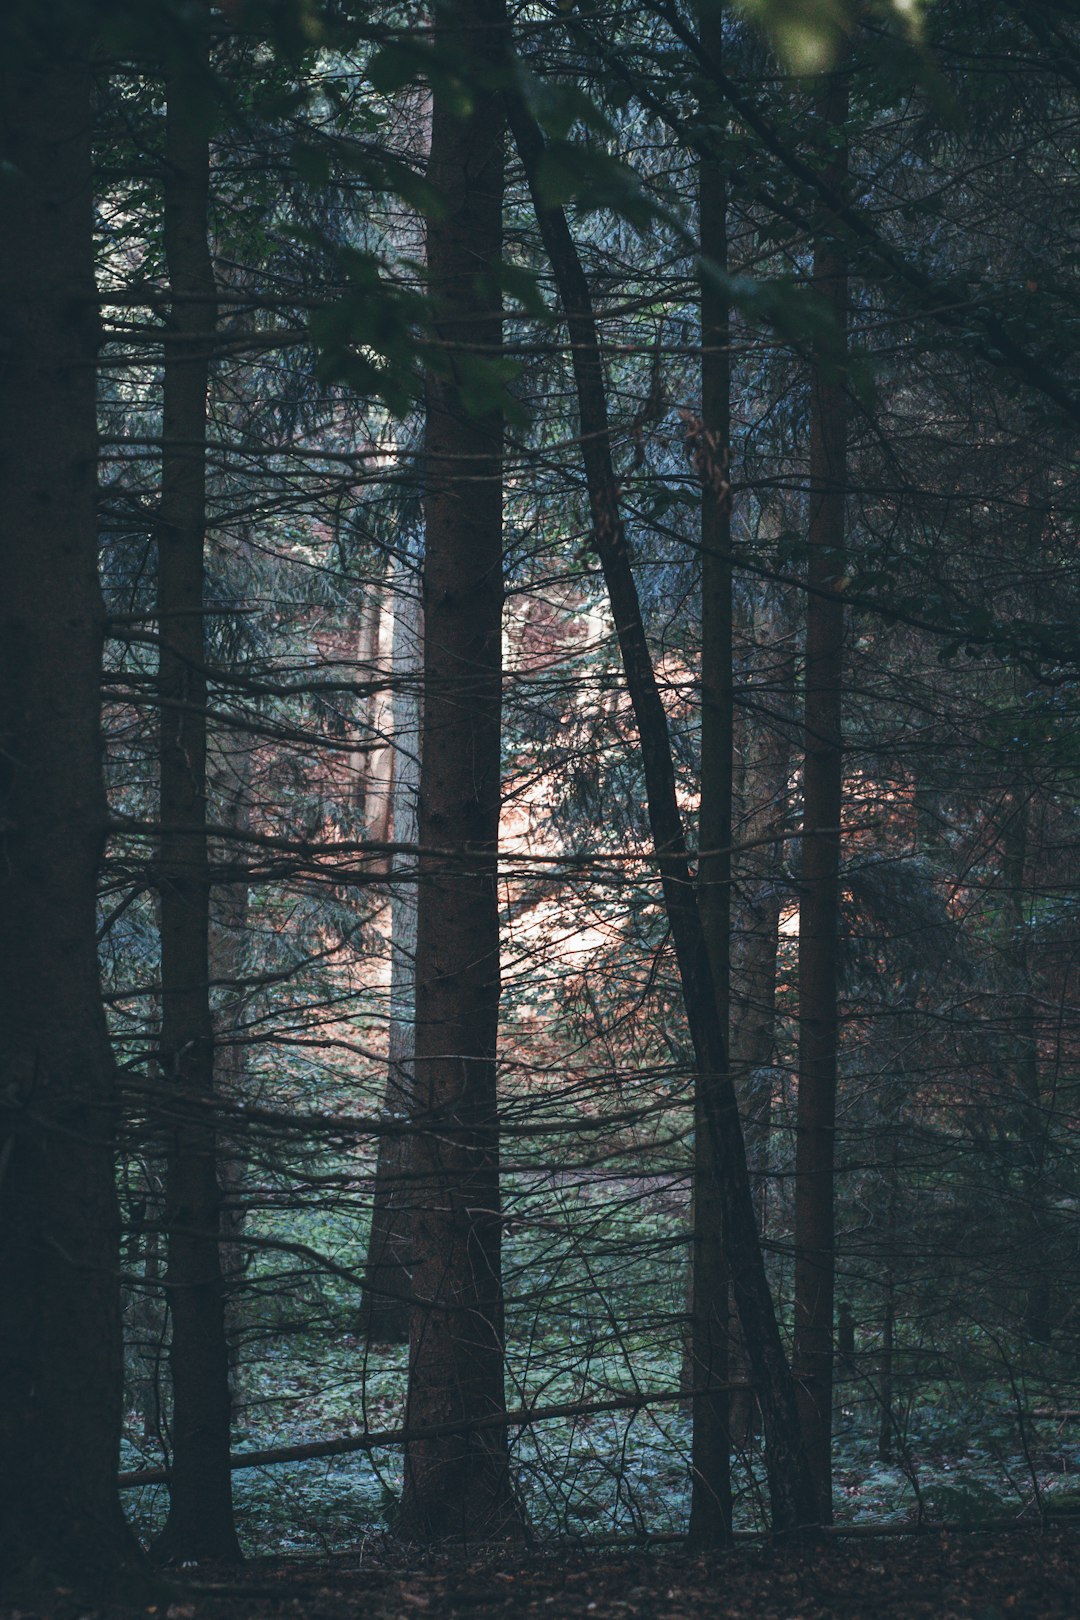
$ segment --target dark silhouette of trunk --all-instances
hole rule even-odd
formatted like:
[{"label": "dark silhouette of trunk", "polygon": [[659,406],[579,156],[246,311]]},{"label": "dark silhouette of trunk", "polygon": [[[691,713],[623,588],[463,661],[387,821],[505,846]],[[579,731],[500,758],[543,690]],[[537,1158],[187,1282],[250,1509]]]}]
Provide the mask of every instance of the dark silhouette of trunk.
[{"label": "dark silhouette of trunk", "polygon": [[646,641],[621,512],[609,437],[605,383],[589,288],[563,210],[549,206],[539,179],[544,147],[542,134],[519,96],[508,97],[511,122],[569,331],[578,402],[583,456],[592,516],[592,544],[602,567],[639,734],[651,830],[666,911],[675,950],[715,1168],[717,1192],[737,1311],[762,1407],[774,1532],[789,1533],[815,1523],[816,1503],[799,1429],[794,1388],[769,1291],[754,1211],[735,1090],[730,1075],[704,931],[678,805],[667,720]]},{"label": "dark silhouette of trunk", "polygon": [[[230,1106],[243,1105],[246,1084],[248,1044],[244,1032],[245,974],[249,967],[247,941],[250,908],[248,884],[241,882],[218,883],[211,892],[209,926],[209,965],[211,985],[216,986],[214,1013],[214,1092]],[[231,1390],[235,1397],[239,1363],[237,1301],[245,1267],[243,1236],[247,1213],[245,1198],[245,1156],[243,1139],[219,1140],[216,1145],[220,1194],[220,1259],[225,1297],[225,1314]],[[249,792],[254,741],[241,730],[222,727],[208,736],[208,794],[211,822],[241,835],[251,827]],[[227,861],[235,858],[236,843],[223,841],[212,848],[212,858]]]},{"label": "dark silhouette of trunk", "polygon": [[126,1406],[141,1414],[143,1440],[164,1444],[160,1376],[165,1344],[165,1311],[161,1281],[161,1188],[159,1178],[148,1161],[139,1168],[137,1185],[130,1202],[130,1252],[124,1266],[130,1280],[122,1291],[128,1368]]},{"label": "dark silhouette of trunk", "polygon": [[[412,1284],[409,1248],[409,1208],[413,1194],[408,1179],[411,1136],[406,1132],[379,1136],[372,1214],[358,1332],[376,1342],[396,1343],[408,1340]],[[394,683],[392,714],[394,752],[393,775],[393,833],[395,844],[418,843],[420,716],[419,684],[422,671],[422,617],[417,580],[411,570],[402,569],[396,582],[392,663]],[[413,1066],[415,1043],[415,966],[417,931],[416,859],[407,855],[394,855],[391,874],[391,978],[387,1076],[383,1115],[385,1124],[410,1122],[414,1111]]]},{"label": "dark silhouette of trunk", "polygon": [[138,1584],[138,1553],[121,1514],[117,1486],[122,1390],[118,1205],[114,1177],[114,1071],[100,995],[95,937],[95,889],[106,821],[99,720],[104,611],[97,579],[95,369],[98,341],[92,247],[91,70],[67,13],[42,18],[43,44],[8,34],[0,76],[0,152],[4,169],[5,239],[0,262],[0,739],[0,1297],[0,1593],[16,1602],[59,1583],[87,1599]]},{"label": "dark silhouette of trunk", "polygon": [[883,1284],[884,1302],[881,1351],[879,1366],[879,1402],[880,1408],[877,1461],[892,1463],[895,1454],[896,1428],[894,1410],[894,1357],[896,1301],[895,1276],[897,1211],[899,1187],[899,1163],[898,1144],[895,1136],[889,1175],[889,1185],[886,1218],[886,1246]]},{"label": "dark silhouette of trunk", "polygon": [[[425,452],[424,685],[419,834],[419,905],[416,963],[416,1134],[413,1139],[415,1204],[412,1216],[413,1292],[406,1426],[413,1428],[505,1412],[496,1051],[500,989],[498,866],[502,661],[502,416],[496,408],[476,409],[467,384],[478,355],[495,358],[501,346],[501,302],[496,275],[501,255],[504,139],[499,97],[482,83],[473,83],[467,111],[449,89],[435,88],[429,173],[446,211],[429,220],[427,247],[430,300],[443,350],[443,367],[429,375]],[[499,1428],[409,1442],[398,1530],[408,1539],[487,1539],[514,1532],[519,1518],[510,1483],[505,1429]],[[436,11],[437,39],[482,74],[501,59],[504,21],[499,0],[461,0]]]},{"label": "dark silhouette of trunk", "polygon": [[[731,844],[733,736],[731,530],[727,462],[730,438],[730,315],[726,299],[706,273],[701,291],[701,419],[694,436],[696,467],[702,486],[701,531],[701,744],[698,877],[700,916],[711,967],[717,1022],[727,1043],[730,992]],[[695,1547],[725,1545],[731,1537],[729,1374],[730,1292],[717,1164],[708,1124],[710,1104],[706,1089],[722,1077],[697,1068],[695,1075],[689,1376],[695,1393],[692,1404],[692,1487],[689,1538]],[[727,271],[727,187],[725,171],[714,159],[699,163],[699,229],[702,256]],[[719,53],[723,24],[719,12],[701,22],[707,43]]]},{"label": "dark silhouette of trunk", "polygon": [[[809,551],[805,669],[804,750],[799,952],[799,1075],[796,1135],[794,1362],[799,1383],[800,1415],[823,1523],[831,1521],[831,1464],[834,1282],[834,1145],[838,1030],[837,999],[837,953],[842,772],[841,710],[844,613],[842,594],[846,460],[846,402],[843,369],[818,362],[812,378],[810,432]],[[847,277],[844,256],[827,234],[828,221],[822,219],[814,253],[813,280],[841,332],[846,331]],[[839,73],[829,77],[816,100],[821,131],[838,138],[847,119],[847,77]],[[842,144],[829,164],[833,185],[842,191],[846,174],[846,149]]]},{"label": "dark silhouette of trunk", "polygon": [[233,1518],[229,1461],[231,1406],[220,1240],[221,1203],[215,1129],[204,1121],[204,1105],[214,1094],[214,1034],[209,985],[210,868],[206,818],[207,771],[204,579],[207,386],[215,320],[215,284],[208,243],[209,147],[204,125],[207,85],[199,83],[197,66],[176,57],[166,75],[164,239],[172,307],[165,336],[162,484],[157,530],[158,549],[160,833],[159,868],[162,1021],[160,1054],[166,1155],[164,1221],[167,1237],[166,1286],[172,1325],[169,1359],[173,1394],[170,1512],[152,1551],[158,1560],[173,1562],[239,1558]]},{"label": "dark silhouette of trunk", "polygon": [[[748,1163],[759,1230],[764,1237],[768,1214],[768,1184],[776,1038],[776,986],[779,931],[785,888],[781,874],[788,815],[795,677],[793,643],[782,607],[772,596],[752,609],[750,635],[769,637],[757,658],[736,729],[737,753],[742,762],[736,842],[747,846],[744,854],[735,857],[731,1013],[731,1065],[742,1108]],[[737,1389],[732,1392],[730,1415],[732,1444],[744,1452],[753,1442],[757,1402],[752,1390]],[[732,1342],[731,1367],[733,1383],[747,1382],[746,1352],[737,1331]]]},{"label": "dark silhouette of trunk", "polygon": [[743,1100],[748,1155],[760,1225],[764,1231],[776,1039],[776,979],[780,921],[787,891],[783,874],[784,845],[788,830],[789,784],[793,752],[795,671],[794,638],[785,609],[774,599],[755,605],[750,630],[754,638],[766,638],[749,676],[737,729],[737,754],[741,760],[736,843],[746,848],[735,857],[734,886],[737,908],[733,927],[731,1015],[731,1063]]}]

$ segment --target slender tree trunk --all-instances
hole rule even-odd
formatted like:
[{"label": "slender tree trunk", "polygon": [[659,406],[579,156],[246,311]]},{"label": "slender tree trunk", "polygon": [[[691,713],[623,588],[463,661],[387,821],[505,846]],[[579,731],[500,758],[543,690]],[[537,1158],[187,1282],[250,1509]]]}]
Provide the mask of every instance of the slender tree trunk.
[{"label": "slender tree trunk", "polygon": [[[216,884],[211,894],[208,959],[211,983],[218,986],[214,1011],[214,1093],[233,1106],[243,1102],[247,1075],[247,1043],[244,1036],[245,976],[248,965],[249,888],[245,881]],[[245,1158],[242,1139],[216,1142],[221,1205],[220,1216],[220,1251],[231,1391],[235,1397],[239,1368],[239,1349],[237,1333],[237,1299],[244,1272],[243,1235],[247,1213],[244,1196]],[[221,728],[208,736],[208,791],[211,821],[242,835],[251,825],[249,795],[253,742],[243,731]],[[234,843],[213,849],[216,859],[232,860],[236,854]]]},{"label": "slender tree trunk", "polygon": [[[374,681],[383,594],[382,580],[378,579],[371,583],[361,600],[358,615],[355,660],[357,681]],[[358,699],[356,715],[350,728],[351,751],[348,758],[351,777],[351,806],[361,824],[366,820],[366,803],[370,730],[369,720],[371,703],[370,693]]]},{"label": "slender tree trunk", "polygon": [[644,631],[611,458],[604,375],[589,289],[563,210],[549,206],[539,179],[544,150],[542,133],[519,97],[509,97],[511,123],[568,325],[578,399],[583,454],[593,523],[592,543],[602,567],[639,734],[651,830],[698,1073],[709,1082],[701,1086],[715,1166],[719,1201],[736,1306],[762,1407],[774,1531],[786,1534],[815,1523],[816,1502],[799,1429],[794,1387],[784,1351],[763,1264],[735,1092],[729,1070],[707,948],[678,805],[667,721]]},{"label": "slender tree trunk", "polygon": [[893,1461],[895,1449],[894,1384],[896,1234],[899,1172],[896,1135],[890,1168],[886,1226],[886,1244],[885,1273],[883,1281],[884,1305],[879,1380],[880,1413],[877,1460],[887,1464]]},{"label": "slender tree trunk", "polygon": [[11,33],[0,73],[0,131],[6,237],[0,260],[0,527],[4,545],[0,591],[0,1200],[0,1593],[16,1602],[58,1583],[89,1599],[116,1590],[138,1567],[138,1554],[121,1515],[117,1486],[122,1390],[118,1209],[114,1177],[114,1070],[101,1002],[95,939],[96,878],[106,825],[99,717],[104,612],[97,578],[95,368],[98,341],[92,247],[91,70],[65,13],[49,22],[48,57]]},{"label": "slender tree trunk", "polygon": [[788,824],[795,679],[794,638],[782,609],[775,602],[754,616],[754,633],[770,637],[747,693],[750,706],[739,724],[742,775],[737,842],[747,847],[734,873],[738,910],[733,932],[733,984],[731,1006],[732,1069],[742,1093],[748,1154],[760,1227],[764,1232],[776,1036],[776,981],[780,923],[784,900],[783,853]]},{"label": "slender tree trunk", "polygon": [[[412,1285],[409,1246],[409,1207],[414,1193],[408,1181],[410,1135],[380,1135],[359,1328],[359,1332],[375,1342],[405,1342],[408,1338]],[[418,582],[411,570],[401,569],[395,588],[393,652],[393,831],[395,844],[417,844],[419,833],[418,820],[420,765],[420,680],[422,672],[422,616]],[[391,872],[391,978],[388,1053],[384,1122],[410,1123],[414,1113],[413,1068],[415,1049],[415,969],[417,934],[416,863],[412,856],[396,855]]]},{"label": "slender tree trunk", "polygon": [[[733,741],[731,524],[727,464],[730,439],[730,317],[727,302],[706,275],[701,294],[701,422],[696,437],[697,470],[702,484],[701,537],[701,754],[698,879],[700,914],[710,963],[719,1026],[727,1042],[730,993],[731,839]],[[692,1409],[692,1487],[689,1535],[693,1546],[717,1546],[731,1541],[731,1506],[729,1408],[729,1278],[717,1165],[708,1124],[710,1103],[705,1090],[720,1078],[699,1069],[695,1073],[690,1373],[695,1394]],[[727,266],[727,177],[718,162],[702,159],[699,166],[699,218],[701,254],[725,271]],[[702,20],[707,43],[719,53],[723,24],[718,13]]]},{"label": "slender tree trunk", "polygon": [[206,419],[209,364],[215,320],[215,283],[208,245],[209,147],[203,124],[206,88],[194,81],[190,65],[176,61],[166,77],[164,235],[172,304],[165,342],[162,483],[158,528],[158,577],[160,744],[160,915],[162,1006],[161,1059],[163,1087],[167,1093],[165,1203],[167,1250],[166,1287],[173,1325],[169,1356],[173,1393],[170,1510],[153,1550],[156,1558],[173,1562],[239,1558],[231,1498],[229,1369],[220,1247],[220,1207],[216,1131],[204,1122],[201,1105],[214,1095],[214,1035],[209,986],[210,871],[206,816],[206,691],[204,617],[204,551],[206,516]]},{"label": "slender tree trunk", "polygon": [[[843,372],[817,364],[812,381],[804,741],[802,864],[799,947],[799,1079],[796,1136],[795,1225],[795,1365],[799,1384],[801,1421],[823,1522],[831,1522],[831,1461],[834,1285],[834,1145],[838,1031],[837,956],[842,769],[841,712],[844,612],[842,596],[846,462],[846,402]],[[815,245],[813,276],[816,289],[828,303],[840,332],[846,331],[847,279],[844,257],[823,232]],[[847,77],[837,72],[818,95],[817,112],[824,133],[839,137],[847,120]],[[846,174],[846,147],[831,160],[832,182],[841,188]]]},{"label": "slender tree trunk", "polygon": [[367,706],[367,749],[364,760],[362,812],[367,837],[376,842],[385,842],[389,839],[393,813],[393,777],[395,757],[392,729],[393,695],[387,683],[393,659],[393,641],[396,612],[394,596],[388,576],[380,587],[374,611],[376,618],[372,664],[369,678],[377,683]]},{"label": "slender tree trunk", "polygon": [[[733,892],[737,901],[732,948],[731,1065],[742,1108],[748,1163],[759,1230],[764,1238],[767,1224],[772,1103],[775,1080],[777,955],[784,888],[781,876],[788,813],[795,670],[791,636],[775,601],[752,617],[751,632],[770,636],[748,695],[751,705],[736,727],[742,766],[737,841],[749,847],[736,866]],[[757,1401],[751,1390],[739,1389],[732,1393],[730,1416],[732,1443],[743,1451],[752,1444]],[[732,1343],[732,1382],[746,1382],[746,1352],[738,1333]]]},{"label": "slender tree trunk", "polygon": [[[425,456],[424,697],[419,830],[421,855],[416,970],[416,1206],[412,1217],[413,1291],[406,1425],[420,1426],[505,1412],[496,1051],[500,986],[498,880],[502,658],[502,419],[499,411],[470,409],[468,379],[478,353],[494,358],[501,344],[501,301],[496,278],[502,240],[503,124],[498,96],[482,83],[473,83],[467,110],[449,89],[435,89],[429,177],[441,194],[446,211],[428,222],[429,290],[446,364],[429,378]],[[485,1539],[513,1532],[519,1519],[510,1484],[506,1432],[501,1427],[408,1444],[399,1530],[409,1539]],[[458,0],[436,12],[437,38],[482,74],[501,60],[505,22],[500,0]]]}]

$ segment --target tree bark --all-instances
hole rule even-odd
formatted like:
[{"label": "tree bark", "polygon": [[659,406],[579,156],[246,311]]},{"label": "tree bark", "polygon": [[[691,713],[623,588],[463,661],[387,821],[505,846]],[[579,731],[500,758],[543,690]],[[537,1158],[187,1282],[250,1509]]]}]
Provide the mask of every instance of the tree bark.
[{"label": "tree bark", "polygon": [[[800,1415],[822,1522],[831,1522],[831,1464],[834,1282],[834,1149],[838,1030],[837,955],[842,769],[841,711],[844,614],[842,591],[846,462],[846,385],[841,369],[817,363],[811,383],[809,545],[805,678],[802,858],[799,947],[799,1076],[796,1133],[795,1224],[795,1366],[799,1384]],[[824,220],[814,251],[813,280],[841,332],[847,331],[847,275],[845,259],[828,235]],[[841,138],[848,113],[847,76],[837,72],[829,78],[817,99],[818,118],[825,137]],[[829,162],[834,186],[841,192],[848,167],[843,144]]]},{"label": "tree bark", "polygon": [[165,339],[162,482],[157,530],[158,552],[160,834],[159,869],[162,1007],[161,1050],[166,1157],[164,1224],[167,1236],[166,1286],[172,1324],[169,1358],[173,1395],[169,1517],[152,1550],[159,1561],[180,1562],[240,1558],[233,1519],[230,1465],[231,1404],[220,1239],[221,1202],[215,1130],[203,1120],[201,1104],[214,1095],[214,1033],[209,984],[210,863],[206,819],[207,771],[205,642],[204,623],[207,394],[217,295],[208,243],[209,143],[204,126],[207,85],[199,82],[196,65],[176,58],[166,73],[164,236],[171,304]]},{"label": "tree bark", "polygon": [[[730,438],[730,314],[727,301],[706,274],[701,293],[701,421],[696,434],[696,463],[702,487],[701,530],[701,742],[698,887],[701,922],[710,962],[718,1022],[726,1044],[728,1038],[730,991],[732,771],[734,733],[730,493],[726,475]],[[730,1291],[717,1163],[708,1126],[710,1103],[705,1090],[719,1078],[699,1068],[695,1074],[691,1273],[690,1388],[705,1387],[692,1404],[692,1484],[689,1538],[698,1547],[727,1545],[731,1537],[729,1397],[725,1388],[709,1389],[711,1383],[726,1387],[729,1371]],[[702,159],[699,166],[699,231],[702,256],[727,270],[727,182],[719,163]],[[720,13],[703,17],[702,27],[713,50],[722,48]]]},{"label": "tree bark", "polygon": [[[409,1246],[409,1208],[413,1194],[408,1179],[411,1137],[386,1133],[379,1137],[372,1215],[358,1331],[374,1342],[399,1343],[408,1340],[412,1285]],[[420,763],[420,690],[423,625],[418,583],[412,571],[402,568],[396,581],[392,662],[393,677],[393,834],[396,844],[418,844],[418,812]],[[384,1117],[389,1121],[409,1122],[414,1113],[415,975],[417,932],[416,862],[409,856],[396,855],[391,870],[391,976],[388,1052]]]},{"label": "tree bark", "polygon": [[[788,814],[795,676],[793,642],[778,601],[765,597],[765,605],[751,614],[751,636],[767,635],[747,696],[751,707],[742,714],[736,729],[742,766],[737,821],[739,843],[748,846],[734,868],[731,1017],[731,1066],[741,1104],[751,1185],[759,1229],[764,1238],[767,1229],[772,1100],[776,1077],[776,989],[779,930],[785,888],[782,877],[784,841]],[[732,1396],[730,1415],[732,1444],[745,1452],[753,1442],[756,1402],[752,1389],[738,1389]],[[742,1380],[746,1359],[740,1335],[734,1335],[729,1373],[736,1383]]]},{"label": "tree bark", "polygon": [[106,826],[99,714],[104,615],[97,574],[95,368],[99,338],[93,268],[92,77],[87,54],[66,13],[40,20],[43,45],[9,35],[0,76],[0,129],[6,232],[0,263],[0,531],[4,537],[0,611],[0,1266],[0,1592],[14,1603],[59,1583],[89,1600],[137,1583],[138,1553],[121,1514],[116,1485],[122,1394],[118,1208],[114,1176],[115,1076],[100,994],[95,938],[96,877]]},{"label": "tree bark", "polygon": [[702,1086],[735,1301],[755,1382],[759,1387],[767,1445],[766,1457],[774,1532],[791,1533],[815,1523],[816,1501],[799,1430],[794,1389],[768,1286],[754,1212],[738,1109],[677,799],[667,719],[654,674],[633,576],[610,448],[604,375],[589,289],[563,210],[549,206],[538,179],[544,138],[520,97],[509,97],[510,119],[568,326],[578,399],[583,456],[592,516],[592,545],[600,561],[616,627],[628,689],[638,726],[651,830],[667,915],[676,954],[697,1071],[708,1083]]},{"label": "tree bark", "polygon": [[[459,0],[436,11],[437,41],[479,72],[465,108],[444,85],[435,88],[429,173],[446,211],[428,221],[429,293],[444,357],[440,371],[429,375],[425,454],[424,689],[419,831],[421,856],[416,971],[416,1206],[412,1217],[413,1289],[406,1427],[505,1413],[496,1051],[500,986],[498,882],[502,660],[502,418],[499,410],[470,408],[470,379],[478,355],[496,356],[501,344],[501,300],[496,277],[502,241],[503,123],[499,99],[481,79],[502,57],[504,18],[500,0]],[[519,1527],[503,1427],[411,1442],[407,1447],[399,1530],[408,1539],[492,1539]]]}]

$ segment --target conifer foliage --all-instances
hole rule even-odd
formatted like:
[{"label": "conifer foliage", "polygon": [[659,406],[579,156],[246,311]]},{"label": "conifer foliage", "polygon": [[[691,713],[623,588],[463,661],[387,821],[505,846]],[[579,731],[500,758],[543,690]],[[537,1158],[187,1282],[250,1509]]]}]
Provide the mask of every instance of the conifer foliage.
[{"label": "conifer foliage", "polygon": [[0,1588],[5,1598],[145,1596],[151,1565],[233,1564],[252,1551],[355,1545],[374,1531],[420,1547],[670,1536],[706,1553],[750,1529],[815,1539],[829,1523],[994,1522],[1067,1506],[1076,1450],[1080,1174],[1074,1121],[1080,1056],[1076,295],[1080,25],[1066,4],[598,3],[109,0],[11,1],[0,22],[5,247],[0,268],[0,1460]]}]

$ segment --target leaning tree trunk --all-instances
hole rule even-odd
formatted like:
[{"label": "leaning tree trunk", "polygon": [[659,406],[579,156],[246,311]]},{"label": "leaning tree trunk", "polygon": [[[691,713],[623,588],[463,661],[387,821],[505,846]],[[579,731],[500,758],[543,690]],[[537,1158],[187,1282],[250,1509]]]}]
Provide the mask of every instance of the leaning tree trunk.
[{"label": "leaning tree trunk", "polygon": [[[799,940],[799,1034],[795,1196],[794,1362],[799,1382],[800,1415],[822,1522],[831,1522],[831,1470],[834,1284],[834,1147],[838,1033],[837,958],[842,770],[841,708],[844,613],[842,589],[846,463],[846,397],[842,368],[818,363],[812,378],[805,679],[802,857]],[[845,258],[826,233],[824,220],[814,252],[813,279],[841,334],[847,330],[847,276]],[[841,138],[849,103],[846,74],[836,73],[818,96],[818,114],[826,137]],[[829,164],[833,186],[841,190],[846,174],[846,149],[842,144]]]},{"label": "leaning tree trunk", "polygon": [[[379,1138],[372,1212],[358,1331],[374,1342],[399,1343],[408,1340],[412,1284],[409,1248],[409,1207],[414,1193],[408,1179],[411,1137],[407,1128],[414,1112],[413,1071],[415,1040],[415,966],[417,931],[416,857],[401,852],[393,857],[391,872],[391,977],[387,1071],[382,1123],[388,1128]],[[416,579],[411,569],[401,568],[396,581],[392,662],[393,681],[393,837],[396,845],[416,845],[418,837],[422,613]]]},{"label": "leaning tree trunk", "polygon": [[[706,274],[701,295],[701,420],[693,437],[701,489],[701,753],[698,878],[701,921],[710,960],[718,1023],[727,1043],[730,993],[731,845],[733,742],[731,527],[729,487],[726,476],[730,436],[730,313],[726,299]],[[689,1370],[692,1382],[692,1484],[689,1535],[694,1546],[724,1545],[731,1539],[731,1506],[729,1407],[729,1281],[717,1164],[708,1125],[710,1102],[706,1090],[720,1078],[698,1068],[695,1074]],[[725,171],[715,159],[702,158],[699,168],[699,221],[701,254],[724,272],[727,267],[727,188]],[[702,19],[704,41],[719,51],[723,26],[718,15]]]},{"label": "leaning tree trunk", "polygon": [[589,289],[563,210],[550,206],[541,181],[544,144],[540,130],[519,95],[508,97],[512,127],[567,322],[578,399],[582,448],[592,516],[592,544],[600,561],[616,627],[628,689],[638,727],[651,832],[679,973],[716,1171],[716,1184],[736,1307],[762,1407],[774,1531],[788,1534],[815,1523],[816,1501],[800,1434],[793,1381],[784,1352],[763,1262],[734,1087],[731,1080],[706,943],[678,805],[667,720],[644,632],[611,455],[604,373]]},{"label": "leaning tree trunk", "polygon": [[166,77],[164,236],[171,304],[165,339],[162,482],[157,530],[158,552],[160,835],[159,862],[162,1021],[160,1054],[166,1148],[164,1223],[167,1237],[166,1286],[172,1324],[169,1358],[173,1394],[170,1505],[166,1523],[152,1550],[159,1560],[175,1562],[239,1558],[232,1508],[230,1460],[231,1401],[220,1244],[221,1205],[215,1128],[206,1120],[206,1104],[214,1095],[214,1034],[210,995],[209,938],[211,881],[206,815],[206,699],[204,612],[207,390],[217,297],[208,243],[209,157],[203,102],[209,87],[194,80],[190,65],[176,61]]},{"label": "leaning tree trunk", "polygon": [[[439,43],[461,53],[477,71],[467,107],[451,87],[435,88],[429,178],[441,195],[444,210],[428,222],[429,295],[442,349],[442,365],[429,375],[425,453],[424,706],[421,749],[419,903],[416,969],[416,1053],[415,1207],[412,1216],[413,1290],[407,1428],[495,1417],[505,1411],[496,1055],[500,978],[497,860],[500,802],[502,571],[502,417],[474,404],[478,354],[494,360],[501,343],[501,301],[498,289],[503,181],[503,124],[498,97],[485,82],[502,51],[501,0],[459,0],[435,13]],[[487,1539],[516,1529],[505,1428],[489,1428],[408,1443],[399,1529],[408,1539]]]},{"label": "leaning tree trunk", "polygon": [[51,23],[51,55],[38,57],[24,39],[0,66],[0,153],[4,172],[5,240],[0,262],[0,712],[0,1352],[0,1593],[26,1604],[36,1588],[70,1587],[86,1600],[116,1589],[139,1558],[120,1511],[117,1484],[122,1392],[118,1209],[114,1175],[115,1076],[100,994],[95,938],[96,877],[106,825],[99,721],[104,612],[97,578],[95,368],[98,339],[93,264],[91,71],[64,15]]}]

